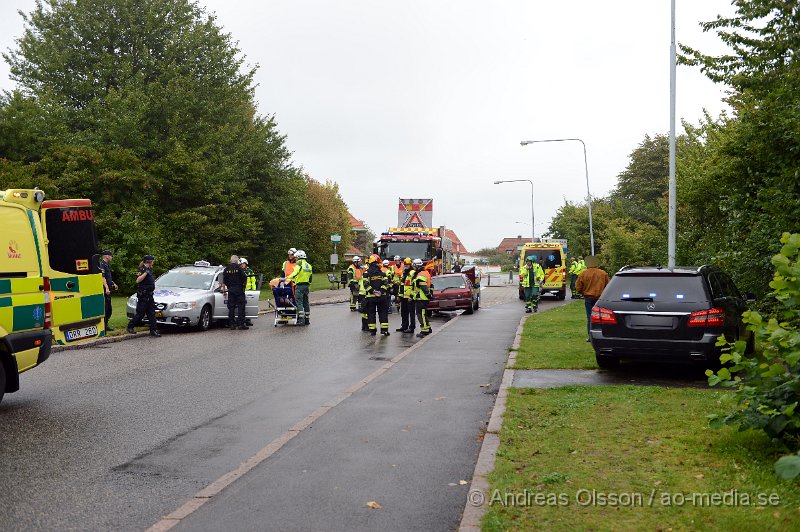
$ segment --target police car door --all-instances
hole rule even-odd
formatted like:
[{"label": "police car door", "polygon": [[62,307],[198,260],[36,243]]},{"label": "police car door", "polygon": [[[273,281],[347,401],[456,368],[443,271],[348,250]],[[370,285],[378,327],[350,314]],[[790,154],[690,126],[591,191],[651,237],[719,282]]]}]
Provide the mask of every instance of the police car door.
[{"label": "police car door", "polygon": [[259,274],[256,279],[257,281],[256,290],[246,290],[246,310],[245,314],[248,319],[253,319],[258,317],[259,307],[260,291],[263,280],[263,274]]},{"label": "police car door", "polygon": [[215,320],[228,320],[227,298],[225,294],[222,293],[219,287],[222,280],[222,272],[218,272],[213,284],[214,288],[214,301],[213,316]]}]

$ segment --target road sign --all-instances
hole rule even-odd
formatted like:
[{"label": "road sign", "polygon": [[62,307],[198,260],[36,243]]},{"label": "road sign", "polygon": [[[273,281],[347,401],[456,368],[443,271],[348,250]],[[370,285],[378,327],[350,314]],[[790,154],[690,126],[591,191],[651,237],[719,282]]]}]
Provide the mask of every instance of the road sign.
[{"label": "road sign", "polygon": [[330,237],[331,242],[336,243],[336,242],[340,242],[342,237],[341,236],[340,234],[332,234]]},{"label": "road sign", "polygon": [[338,254],[331,254],[330,257],[330,264],[334,265],[338,264]]}]

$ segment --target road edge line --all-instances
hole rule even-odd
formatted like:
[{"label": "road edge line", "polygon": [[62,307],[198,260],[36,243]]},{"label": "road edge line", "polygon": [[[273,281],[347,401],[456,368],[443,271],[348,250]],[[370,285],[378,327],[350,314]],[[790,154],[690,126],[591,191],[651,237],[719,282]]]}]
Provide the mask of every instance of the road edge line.
[{"label": "road edge line", "polygon": [[195,493],[192,497],[170,513],[161,517],[158,521],[145,530],[148,532],[164,532],[179,524],[183,520],[248,472],[271,457],[293,438],[308,428],[316,421],[329,412],[336,406],[385,373],[405,357],[416,350],[460,318],[460,314],[449,320],[433,332],[407,348],[377,369],[316,409],[310,414],[294,424],[286,431],[251,456],[246,459],[235,469],[226,473]]},{"label": "road edge line", "polygon": [[500,444],[500,439],[499,435],[506,407],[508,388],[513,383],[514,371],[512,367],[521,342],[523,327],[530,315],[523,315],[520,319],[507,361],[497,395],[479,453],[478,458],[470,485],[470,489],[458,529],[459,532],[475,532],[481,530],[481,521],[488,508],[487,501],[489,485],[488,476],[495,468],[496,454]]}]

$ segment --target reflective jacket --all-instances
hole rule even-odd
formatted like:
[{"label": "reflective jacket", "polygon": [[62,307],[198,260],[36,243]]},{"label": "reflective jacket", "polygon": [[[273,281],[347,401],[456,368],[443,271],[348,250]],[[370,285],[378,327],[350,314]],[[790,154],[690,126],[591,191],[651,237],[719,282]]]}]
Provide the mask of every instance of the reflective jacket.
[{"label": "reflective jacket", "polygon": [[304,259],[299,259],[296,263],[294,271],[286,279],[293,281],[297,284],[311,283],[312,273],[313,275],[312,266]]},{"label": "reflective jacket", "polygon": [[348,285],[356,284],[360,282],[362,276],[362,272],[361,268],[357,267],[353,264],[348,267],[347,271]]},{"label": "reflective jacket", "polygon": [[430,300],[432,295],[430,290],[431,282],[431,276],[428,271],[423,269],[417,272],[414,278],[413,282],[415,289],[415,294],[414,299],[424,301]]},{"label": "reflective jacket", "polygon": [[250,267],[246,267],[245,272],[247,278],[245,290],[253,291],[257,290],[257,279],[255,273]]},{"label": "reflective jacket", "polygon": [[[366,291],[365,297],[367,298],[383,297],[388,291],[388,278],[386,272],[382,271],[380,267],[375,263],[370,265],[370,266],[364,276],[364,283]],[[380,291],[380,297],[375,292]]]},{"label": "reflective jacket", "polygon": [[393,283],[400,284],[404,269],[402,263],[399,267],[395,264],[389,266],[393,271]]},{"label": "reflective jacket", "polygon": [[298,263],[287,260],[284,262],[282,266],[283,276],[288,278],[293,272],[295,269],[297,264]]},{"label": "reflective jacket", "polygon": [[544,272],[542,268],[538,263],[534,263],[530,269],[527,267],[523,267],[520,273],[521,277],[521,285],[524,289],[530,287],[531,285],[538,286],[540,282],[544,280]]},{"label": "reflective jacket", "polygon": [[416,272],[413,268],[403,273],[401,280],[403,286],[402,297],[410,300],[414,298],[415,288],[413,282]]}]

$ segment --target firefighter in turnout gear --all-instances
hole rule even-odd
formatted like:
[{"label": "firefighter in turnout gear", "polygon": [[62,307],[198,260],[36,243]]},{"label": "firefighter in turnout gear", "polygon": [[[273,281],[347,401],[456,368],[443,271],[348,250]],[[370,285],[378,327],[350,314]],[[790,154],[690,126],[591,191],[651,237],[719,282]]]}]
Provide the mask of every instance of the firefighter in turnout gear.
[{"label": "firefighter in turnout gear", "polygon": [[394,297],[394,304],[399,312],[401,301],[401,289],[402,291],[401,280],[405,268],[403,262],[400,256],[394,256],[394,262],[390,267],[392,270],[392,279],[391,292]]},{"label": "firefighter in turnout gear", "polygon": [[416,336],[421,337],[428,336],[431,332],[431,327],[428,318],[428,304],[432,296],[431,285],[431,273],[425,269],[421,259],[414,259],[413,264],[415,271],[415,275],[413,281],[416,316],[421,326],[421,332]]},{"label": "firefighter in turnout gear", "polygon": [[544,272],[541,266],[529,259],[525,264],[521,270],[521,285],[524,289],[525,307],[525,313],[538,312],[538,306],[540,298],[540,289],[544,279]]},{"label": "firefighter in turnout gear", "polygon": [[[359,290],[358,303],[358,310],[361,314],[361,330],[365,332],[369,330],[368,325],[368,318],[366,304],[366,292],[367,294],[366,277],[367,265],[364,265],[361,269],[361,279],[358,286]],[[365,261],[365,262],[369,261],[369,256]]]},{"label": "firefighter in turnout gear", "polygon": [[352,259],[352,263],[347,270],[347,280],[350,293],[350,311],[357,311],[358,296],[360,283],[363,272],[361,268],[361,261],[360,257],[356,256]]},{"label": "firefighter in turnout gear", "polygon": [[415,303],[413,297],[413,280],[416,272],[412,267],[412,260],[406,257],[403,262],[403,271],[400,278],[400,284],[398,292],[398,297],[400,301],[401,327],[395,330],[404,333],[413,333],[416,325],[415,320]]},{"label": "firefighter in turnout gear", "polygon": [[387,279],[387,289],[385,293],[385,297],[387,301],[387,311],[389,314],[393,313],[393,310],[391,302],[392,291],[393,275],[393,268],[388,259],[382,261],[382,268],[383,272]]},{"label": "firefighter in turnout gear", "polygon": [[368,329],[373,336],[377,335],[376,314],[380,322],[381,335],[389,336],[388,311],[388,307],[386,294],[388,293],[388,279],[386,273],[381,270],[381,265],[379,257],[373,254],[368,258],[368,268],[364,278],[364,283],[366,287],[366,303],[368,319]]},{"label": "firefighter in turnout gear", "polygon": [[306,260],[306,253],[302,250],[297,250],[294,255],[296,261],[296,265],[294,270],[286,279],[295,283],[295,295],[297,306],[297,325],[310,325],[310,315],[309,288],[313,275],[312,266]]}]

